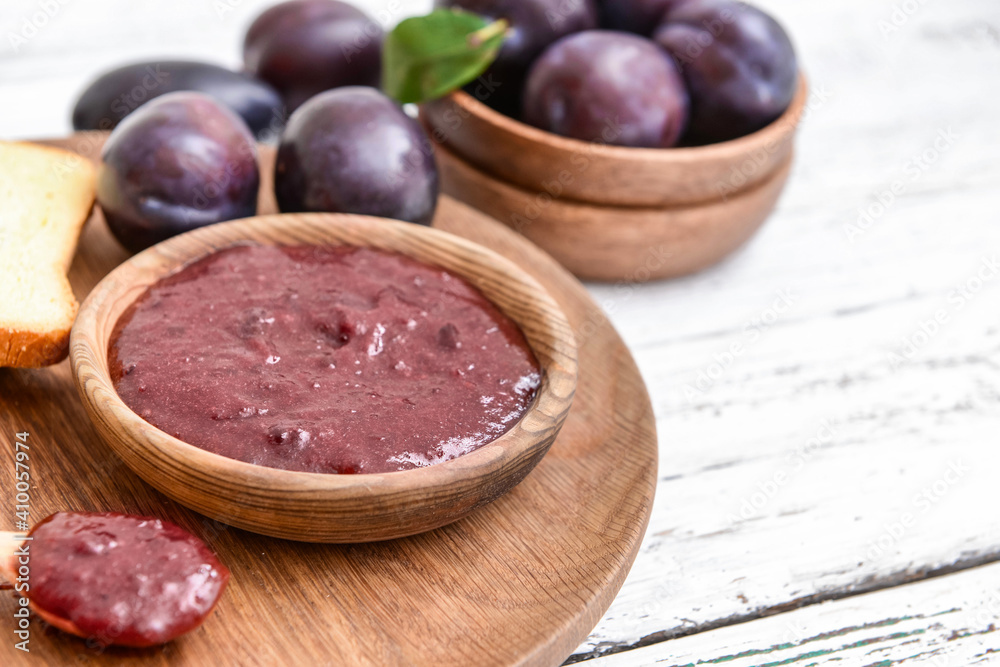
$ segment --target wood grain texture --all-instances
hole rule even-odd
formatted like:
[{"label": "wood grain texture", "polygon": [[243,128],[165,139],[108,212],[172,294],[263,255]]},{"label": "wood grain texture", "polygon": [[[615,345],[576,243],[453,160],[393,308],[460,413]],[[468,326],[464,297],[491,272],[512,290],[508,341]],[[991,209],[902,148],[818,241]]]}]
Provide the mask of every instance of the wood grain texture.
[{"label": "wood grain texture", "polygon": [[[993,279],[932,339],[896,370],[885,359],[948,302],[948,294],[967,283],[998,248],[1000,118],[1000,5],[993,0],[923,1],[913,13],[894,14],[898,0],[754,0],[787,27],[810,79],[809,116],[800,128],[790,182],[770,220],[744,248],[710,270],[682,279],[657,283],[586,286],[632,350],[653,399],[661,445],[659,486],[647,536],[620,595],[572,659],[643,646],[643,665],[697,638],[663,639],[693,633],[709,637],[699,655],[738,654],[724,644],[734,636],[711,628],[737,623],[748,632],[782,617],[759,617],[1000,558],[1000,509],[995,502],[1000,393],[998,374],[1000,281]],[[98,73],[130,59],[184,56],[239,66],[242,32],[255,15],[277,0],[136,2],[129,0],[68,2],[28,45],[0,65],[0,95],[15,102],[0,108],[0,130],[9,138],[65,135],[75,95]],[[913,496],[943,475],[954,456],[974,468],[876,561],[863,556],[904,512],[913,512]],[[800,450],[808,454],[807,464],[748,520],[731,516]],[[868,595],[821,605],[844,608],[844,620],[811,626],[811,635],[847,627],[876,600]],[[430,10],[431,0],[356,0],[371,15],[398,5],[392,20]],[[0,15],[1,36],[39,9],[37,0],[7,0]],[[761,322],[781,290],[791,294],[795,306],[766,327]],[[966,665],[959,640],[942,645],[939,664]],[[694,401],[684,396],[684,389],[710,370],[716,377]],[[987,570],[976,568],[969,576],[985,590],[997,587]],[[858,225],[861,208],[877,212],[855,239],[845,233]],[[904,188],[883,212],[875,205],[897,181]],[[736,343],[741,353],[719,373],[716,365]],[[836,431],[813,448],[824,420]],[[889,618],[910,592],[885,606]],[[933,148],[939,136],[950,136],[942,153]],[[912,597],[917,614],[928,598]]]},{"label": "wood grain texture", "polygon": [[863,666],[868,667],[961,667],[996,664],[1000,661],[1000,628],[996,622],[1000,614],[1000,565],[994,564],[956,574],[809,607],[754,622],[739,624],[652,646],[601,658],[585,663],[589,667],[689,667],[718,664],[728,667],[777,667],[784,664],[817,667]]},{"label": "wood grain texture", "polygon": [[[745,249],[708,272],[680,280],[640,286],[590,286],[640,363],[653,399],[663,449],[658,493],[647,539],[619,597],[574,660],[652,643],[670,656],[672,639],[1000,559],[1000,508],[995,501],[1000,421],[999,325],[1000,275],[992,273],[1000,248],[1000,162],[993,158],[1000,146],[1000,89],[989,86],[1000,66],[1000,5],[984,0],[924,4],[900,29],[881,32],[895,5],[851,0],[836,5],[796,0],[762,2],[788,27],[808,68],[816,102],[797,139],[794,171],[774,215]],[[894,184],[898,193],[885,209],[879,201]],[[939,311],[947,321],[929,337],[922,328],[934,329]],[[967,469],[958,480],[949,471],[953,462]],[[900,536],[898,524],[906,514],[914,519]],[[934,500],[915,501],[927,490]]]},{"label": "wood grain texture", "polygon": [[[499,113],[462,90],[422,106],[421,114],[436,142],[491,177],[534,193],[545,192],[571,201],[606,207],[674,208],[715,201],[721,197],[752,189],[785,167],[792,153],[793,143],[809,94],[804,75],[791,105],[780,118],[758,132],[733,140],[707,146],[663,149],[632,148],[581,141],[546,132]],[[552,192],[553,183],[559,186],[559,194]],[[613,134],[616,130],[612,123],[607,130]]]},{"label": "wood grain texture", "polygon": [[723,199],[699,204],[667,208],[612,207],[587,204],[524,189],[485,174],[446,149],[438,145],[437,156],[445,192],[503,222],[543,249],[579,278],[598,281],[633,283],[684,276],[714,265],[746,243],[767,219],[776,204],[790,173],[792,157],[788,156],[769,177],[753,187]]},{"label": "wood grain texture", "polygon": [[[446,525],[495,500],[522,481],[551,447],[569,412],[578,377],[574,335],[562,311],[542,287],[513,263],[475,243],[426,227],[376,218],[326,214],[267,215],[208,227],[164,242],[122,264],[96,286],[80,310],[71,338],[71,360],[77,385],[91,419],[104,438],[133,471],[164,494],[205,515],[232,526],[283,539],[330,543],[357,543],[406,537]],[[118,319],[151,285],[218,250],[249,242],[259,245],[364,246],[405,254],[426,264],[442,267],[466,279],[518,325],[539,363],[542,379],[535,398],[523,416],[506,434],[471,453],[439,464],[398,473],[351,475],[314,474],[263,467],[220,456],[180,441],[143,420],[116,394],[107,355]]]},{"label": "wood grain texture", "polygon": [[[0,437],[8,446],[16,432],[28,431],[33,475],[31,510],[35,521],[57,510],[106,510],[161,515],[205,539],[232,571],[232,582],[211,619],[197,631],[156,651],[105,649],[34,627],[31,658],[52,664],[82,660],[94,664],[235,664],[470,665],[556,665],[580,643],[613,599],[637,551],[650,513],[656,466],[655,430],[648,396],[629,353],[585,290],[554,262],[518,236],[461,204],[444,198],[434,226],[487,245],[525,269],[548,289],[581,339],[579,388],[568,420],[548,454],[522,484],[492,504],[451,525],[423,535],[383,543],[339,546],[294,543],[247,533],[188,511],[143,483],[101,442],[74,390],[68,363],[43,371],[0,371]],[[111,239],[98,212],[86,229],[70,278],[82,297],[126,255]],[[22,656],[10,642],[1,642],[0,664],[19,664]],[[14,496],[5,493],[0,500],[2,516],[13,517]],[[0,464],[13,470],[12,446],[3,447]],[[0,615],[13,613],[14,600],[2,597]],[[94,136],[78,140],[95,151],[102,137]]]}]

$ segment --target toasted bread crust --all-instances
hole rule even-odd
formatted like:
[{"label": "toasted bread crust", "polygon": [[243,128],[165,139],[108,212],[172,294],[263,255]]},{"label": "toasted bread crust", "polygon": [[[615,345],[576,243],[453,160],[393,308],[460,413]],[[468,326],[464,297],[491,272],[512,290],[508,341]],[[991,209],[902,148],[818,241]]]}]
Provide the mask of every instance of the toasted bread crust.
[{"label": "toasted bread crust", "polygon": [[[26,289],[20,302],[15,298],[0,305],[0,325],[0,367],[36,368],[57,363],[65,359],[68,351],[70,329],[79,307],[66,277],[85,223],[93,208],[96,170],[92,162],[68,151],[34,144],[0,142],[0,155],[4,189],[0,193],[0,239],[5,231],[14,239],[5,251],[30,257],[26,270],[16,275],[42,273],[53,287],[23,287],[15,280],[9,289]],[[58,312],[45,319],[26,317],[27,306],[36,296],[57,305]],[[3,218],[4,211],[18,211]]]},{"label": "toasted bread crust", "polygon": [[24,368],[38,368],[51,365],[60,362],[67,357],[70,329],[42,333],[38,332],[13,330],[0,327],[0,366]]}]

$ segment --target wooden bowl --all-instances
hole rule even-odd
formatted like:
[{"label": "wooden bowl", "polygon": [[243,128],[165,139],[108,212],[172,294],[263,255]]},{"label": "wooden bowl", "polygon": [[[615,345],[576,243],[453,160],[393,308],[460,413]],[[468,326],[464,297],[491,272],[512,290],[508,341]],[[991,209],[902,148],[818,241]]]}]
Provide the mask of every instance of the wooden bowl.
[{"label": "wooden bowl", "polygon": [[[225,523],[269,536],[309,542],[346,543],[384,540],[413,535],[451,523],[501,496],[521,481],[547,452],[568,415],[576,385],[577,365],[574,335],[562,311],[542,287],[513,263],[478,245],[448,233],[414,225],[368,217],[327,214],[267,215],[211,226],[170,239],[131,258],[102,280],[83,304],[71,334],[70,353],[77,387],[90,417],[100,434],[132,470],[160,491],[180,503]],[[387,474],[331,475],[278,470],[230,459],[187,444],[155,428],[132,411],[115,392],[107,363],[111,333],[120,316],[149,286],[186,265],[220,249],[248,242],[269,245],[355,245],[396,251],[463,276],[521,328],[542,369],[542,381],[533,404],[511,430],[493,442],[467,455],[434,466]]]},{"label": "wooden bowl", "polygon": [[483,211],[531,239],[579,277],[590,280],[637,282],[675,277],[695,272],[717,263],[745,243],[772,213],[789,175],[795,135],[809,95],[805,78],[801,76],[798,90],[788,110],[776,122],[746,137],[707,146],[665,149],[637,149],[589,143],[554,135],[504,116],[462,91],[422,106],[421,118],[436,141],[444,192]]},{"label": "wooden bowl", "polygon": [[499,113],[462,90],[422,106],[420,114],[437,142],[481,172],[532,192],[547,193],[556,198],[605,206],[659,208],[682,206],[718,200],[755,187],[786,166],[793,150],[793,140],[808,97],[806,79],[801,75],[798,90],[790,106],[780,118],[759,131],[737,139],[705,146],[664,149],[630,148],[593,143],[562,137],[526,124]]},{"label": "wooden bowl", "polygon": [[791,154],[769,178],[734,196],[700,204],[666,208],[609,207],[549,197],[491,177],[439,146],[436,151],[446,193],[480,210],[519,232],[547,252],[575,275],[586,280],[635,283],[687,275],[716,264],[748,241],[768,217],[776,205],[790,172]]}]

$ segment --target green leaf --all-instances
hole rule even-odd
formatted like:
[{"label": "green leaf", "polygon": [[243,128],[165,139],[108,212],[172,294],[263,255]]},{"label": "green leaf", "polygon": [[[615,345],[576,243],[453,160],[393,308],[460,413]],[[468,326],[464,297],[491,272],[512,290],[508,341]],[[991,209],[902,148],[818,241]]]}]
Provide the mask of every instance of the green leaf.
[{"label": "green leaf", "polygon": [[438,98],[478,78],[494,62],[506,36],[508,24],[505,20],[490,22],[479,15],[458,10],[442,9],[425,16],[404,20],[386,37],[383,49],[383,90],[401,103],[417,103]]}]

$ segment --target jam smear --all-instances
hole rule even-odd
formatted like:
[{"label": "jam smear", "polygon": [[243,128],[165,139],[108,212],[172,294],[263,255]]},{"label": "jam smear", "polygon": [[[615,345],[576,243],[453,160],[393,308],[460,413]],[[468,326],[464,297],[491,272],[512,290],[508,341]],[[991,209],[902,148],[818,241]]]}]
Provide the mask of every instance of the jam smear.
[{"label": "jam smear", "polygon": [[30,533],[30,579],[29,600],[42,610],[73,622],[84,634],[103,643],[140,647],[162,644],[197,627],[209,614],[228,583],[230,572],[201,540],[174,524],[153,518],[110,513],[59,512],[38,523]]}]

